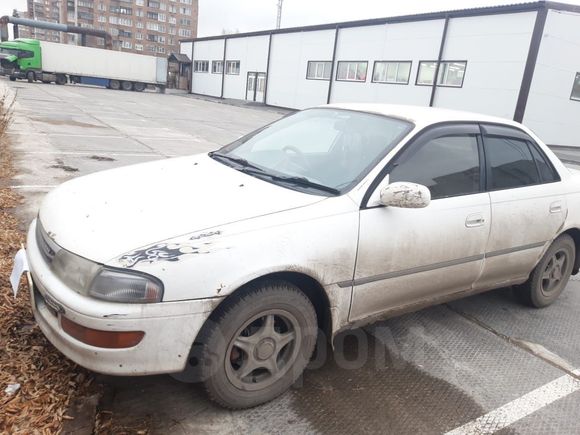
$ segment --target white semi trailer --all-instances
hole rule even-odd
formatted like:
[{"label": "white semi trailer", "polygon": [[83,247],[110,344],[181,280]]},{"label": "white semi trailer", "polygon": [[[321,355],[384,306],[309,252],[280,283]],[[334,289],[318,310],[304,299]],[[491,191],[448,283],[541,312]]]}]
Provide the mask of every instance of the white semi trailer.
[{"label": "white semi trailer", "polygon": [[26,79],[31,82],[38,80],[47,83],[53,82],[63,85],[69,82],[104,86],[113,89],[143,91],[149,84],[164,92],[167,82],[167,59],[159,57],[102,49],[48,42],[31,39],[19,39],[0,43],[0,52],[3,68],[12,67],[11,80]]}]

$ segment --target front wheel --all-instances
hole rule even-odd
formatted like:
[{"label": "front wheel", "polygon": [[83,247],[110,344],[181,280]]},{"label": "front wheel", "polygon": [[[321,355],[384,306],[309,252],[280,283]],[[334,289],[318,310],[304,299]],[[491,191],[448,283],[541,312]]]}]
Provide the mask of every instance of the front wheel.
[{"label": "front wheel", "polygon": [[33,83],[35,80],[35,75],[34,71],[28,71],[26,74],[26,78],[28,82],[29,83]]},{"label": "front wheel", "polygon": [[527,305],[537,308],[542,308],[550,305],[555,301],[565,288],[571,275],[575,260],[576,251],[574,240],[568,235],[564,234],[557,238],[552,244],[533,271],[528,281],[522,285],[514,287],[516,294],[521,301]]},{"label": "front wheel", "polygon": [[206,391],[212,400],[225,407],[233,409],[248,408],[272,400],[287,390],[298,378],[305,368],[313,352],[317,336],[317,317],[313,306],[308,297],[295,286],[284,281],[268,281],[260,285],[254,286],[231,302],[212,323],[204,340],[201,356],[203,378]]}]

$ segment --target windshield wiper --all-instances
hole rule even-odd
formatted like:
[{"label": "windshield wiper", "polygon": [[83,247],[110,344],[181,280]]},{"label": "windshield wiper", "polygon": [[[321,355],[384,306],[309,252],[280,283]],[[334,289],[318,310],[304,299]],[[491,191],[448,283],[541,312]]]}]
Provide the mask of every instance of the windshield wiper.
[{"label": "windshield wiper", "polygon": [[245,173],[252,174],[262,176],[266,176],[274,180],[296,185],[313,188],[327,192],[337,196],[341,194],[340,190],[324,185],[314,182],[305,177],[293,176],[276,175],[271,173],[266,172],[259,168],[256,170],[249,167],[242,170]]},{"label": "windshield wiper", "polygon": [[261,172],[265,172],[261,168],[249,162],[243,158],[230,155],[217,152],[210,152],[208,155],[213,158],[219,158],[231,161],[240,165],[245,168],[251,168]]}]

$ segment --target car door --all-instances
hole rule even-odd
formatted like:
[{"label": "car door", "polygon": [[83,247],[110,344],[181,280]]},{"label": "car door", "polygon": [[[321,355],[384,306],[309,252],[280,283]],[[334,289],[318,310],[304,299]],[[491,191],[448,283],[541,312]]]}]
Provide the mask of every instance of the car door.
[{"label": "car door", "polygon": [[[489,195],[484,192],[482,154],[479,126],[468,124],[450,124],[430,129],[405,147],[385,168],[389,182],[401,181],[414,182],[427,186],[431,190],[432,202],[424,209],[414,209],[363,205],[360,214],[359,245],[354,279],[350,320],[353,321],[401,307],[439,298],[451,293],[469,290],[481,272],[485,246],[489,235],[490,209]],[[384,186],[385,181],[377,180],[372,188],[374,192]]]},{"label": "car door", "polygon": [[566,199],[563,194],[559,175],[541,149],[530,136],[521,130],[507,126],[489,125],[482,125],[483,140],[486,159],[487,188],[490,193],[492,216],[490,239],[486,248],[486,258],[482,275],[476,284],[475,288],[497,287],[526,279],[542,254],[546,245],[554,238],[564,222],[567,211]]}]

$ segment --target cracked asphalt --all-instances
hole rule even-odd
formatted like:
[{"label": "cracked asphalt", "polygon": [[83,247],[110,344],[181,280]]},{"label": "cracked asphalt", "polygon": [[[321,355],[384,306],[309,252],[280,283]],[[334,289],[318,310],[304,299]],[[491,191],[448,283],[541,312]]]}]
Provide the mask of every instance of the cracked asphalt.
[{"label": "cracked asphalt", "polygon": [[[459,433],[578,434],[580,429],[576,414],[580,406],[580,315],[580,278],[574,277],[557,303],[540,311],[518,305],[509,288],[434,307],[345,333],[335,341],[335,350],[323,345],[302,379],[290,391],[271,403],[249,410],[233,412],[220,409],[208,401],[199,385],[180,383],[168,376],[140,377],[99,377],[108,387],[107,399],[101,406],[113,413],[116,424],[132,426],[144,421],[152,433],[346,433],[440,434],[459,428]],[[9,133],[18,171],[13,186],[27,199],[19,214],[24,223],[35,217],[41,198],[53,187],[70,178],[113,167],[216,149],[232,140],[285,114],[282,110],[228,105],[179,94],[130,93],[89,87],[15,83],[0,78],[0,85],[17,93],[16,119]],[[580,152],[559,150],[567,162],[580,161]],[[130,180],[122,187],[130,194],[134,181]],[[553,399],[537,400],[536,394]],[[476,420],[478,426],[463,426]]]}]

